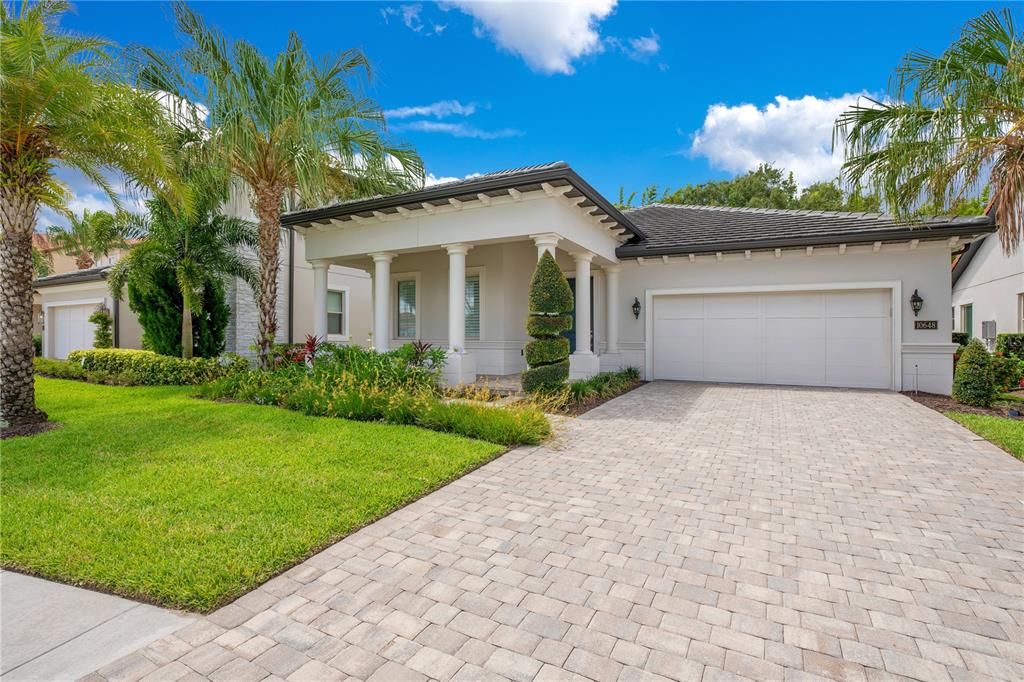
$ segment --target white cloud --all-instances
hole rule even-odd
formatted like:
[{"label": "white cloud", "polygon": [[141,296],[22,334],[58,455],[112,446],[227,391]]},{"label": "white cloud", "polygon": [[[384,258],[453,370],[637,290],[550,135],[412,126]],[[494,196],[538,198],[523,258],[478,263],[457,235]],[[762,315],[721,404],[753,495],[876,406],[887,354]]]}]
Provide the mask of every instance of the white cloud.
[{"label": "white cloud", "polygon": [[617,0],[576,0],[572,2],[500,1],[485,2],[466,0],[455,0],[451,3],[477,20],[473,33],[479,37],[490,35],[498,46],[522,57],[533,70],[549,74],[557,73],[568,74],[574,73],[573,62],[578,58],[603,51],[603,44],[597,28],[599,23],[611,13]]},{"label": "white cloud", "polygon": [[463,104],[457,100],[443,100],[427,105],[407,106],[386,110],[384,114],[386,118],[406,118],[418,116],[433,116],[437,118],[442,118],[454,115],[469,116],[475,113],[477,109],[476,103]]},{"label": "white cloud", "polygon": [[[649,61],[651,57],[660,51],[660,37],[652,28],[648,35],[631,38],[624,41],[616,37],[609,37],[604,40],[611,48],[620,51],[631,59],[645,63]],[[659,64],[659,68],[666,65]]]},{"label": "white cloud", "polygon": [[424,20],[421,16],[423,9],[422,3],[401,4],[397,7],[389,6],[381,9],[381,14],[387,24],[391,17],[400,18],[403,24],[409,29],[423,35],[439,35],[446,29],[447,25]]},{"label": "white cloud", "polygon": [[417,120],[392,126],[392,130],[399,131],[412,131],[445,133],[455,137],[472,138],[485,140],[501,138],[521,136],[523,132],[515,129],[507,128],[496,130],[484,130],[468,124],[426,120]]},{"label": "white cloud", "polygon": [[463,177],[447,176],[436,176],[432,173],[428,173],[425,178],[424,185],[426,187],[451,182],[468,179],[481,176],[481,173],[471,173]]},{"label": "white cloud", "polygon": [[737,173],[753,170],[762,163],[770,163],[793,172],[795,180],[802,186],[818,181],[831,180],[839,175],[843,159],[842,145],[832,150],[832,133],[835,120],[841,112],[855,103],[862,94],[846,94],[840,97],[824,99],[809,95],[796,99],[780,96],[762,108],[752,104],[735,105],[715,104],[708,109],[703,125],[693,136],[689,152],[707,158],[713,167]]}]

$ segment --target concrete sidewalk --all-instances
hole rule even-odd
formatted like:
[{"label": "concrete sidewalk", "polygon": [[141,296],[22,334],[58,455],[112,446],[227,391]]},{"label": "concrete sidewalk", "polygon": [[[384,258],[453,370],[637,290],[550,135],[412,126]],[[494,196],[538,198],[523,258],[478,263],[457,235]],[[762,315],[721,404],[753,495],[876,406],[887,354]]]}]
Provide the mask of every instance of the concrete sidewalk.
[{"label": "concrete sidewalk", "polygon": [[195,617],[105,594],[6,571],[0,574],[0,674],[4,680],[74,680],[192,622]]}]

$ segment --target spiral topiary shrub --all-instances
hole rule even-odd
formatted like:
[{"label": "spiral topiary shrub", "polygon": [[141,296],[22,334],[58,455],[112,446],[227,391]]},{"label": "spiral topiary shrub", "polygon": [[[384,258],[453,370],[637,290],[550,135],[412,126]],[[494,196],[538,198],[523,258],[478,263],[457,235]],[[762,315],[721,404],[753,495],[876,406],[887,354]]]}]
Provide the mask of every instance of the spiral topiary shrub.
[{"label": "spiral topiary shrub", "polygon": [[979,407],[990,407],[996,396],[996,391],[990,354],[979,340],[975,339],[969,342],[960,357],[955,370],[952,392],[953,399],[963,404]]},{"label": "spiral topiary shrub", "polygon": [[572,328],[572,318],[566,314],[573,310],[574,300],[569,284],[551,253],[546,251],[538,262],[532,278],[529,293],[529,316],[526,323],[526,332],[535,339],[527,344],[524,353],[528,367],[522,377],[523,389],[528,392],[554,390],[565,384],[569,374],[569,342],[559,334]]}]

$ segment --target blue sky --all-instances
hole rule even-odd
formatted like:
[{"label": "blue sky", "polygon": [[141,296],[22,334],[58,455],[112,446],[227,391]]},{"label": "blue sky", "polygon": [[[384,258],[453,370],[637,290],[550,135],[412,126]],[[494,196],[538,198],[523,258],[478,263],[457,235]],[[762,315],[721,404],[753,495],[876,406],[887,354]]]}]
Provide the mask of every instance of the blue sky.
[{"label": "blue sky", "polygon": [[[891,70],[910,48],[941,51],[954,39],[963,23],[991,6],[975,3],[688,3],[583,0],[570,4],[507,2],[381,2],[196,2],[193,6],[230,38],[245,38],[271,56],[284,46],[289,31],[297,32],[315,56],[355,46],[365,51],[377,70],[366,91],[390,112],[391,134],[416,146],[433,178],[450,178],[554,160],[566,160],[608,198],[655,183],[663,187],[732,176],[767,160],[792,169],[802,184],[835,176],[840,161],[829,150],[832,119],[860,93],[884,93]],[[138,43],[169,50],[177,45],[168,4],[153,2],[79,2],[63,22],[67,28],[105,37],[123,45]],[[80,206],[99,207],[104,201],[80,179],[70,178]]]}]

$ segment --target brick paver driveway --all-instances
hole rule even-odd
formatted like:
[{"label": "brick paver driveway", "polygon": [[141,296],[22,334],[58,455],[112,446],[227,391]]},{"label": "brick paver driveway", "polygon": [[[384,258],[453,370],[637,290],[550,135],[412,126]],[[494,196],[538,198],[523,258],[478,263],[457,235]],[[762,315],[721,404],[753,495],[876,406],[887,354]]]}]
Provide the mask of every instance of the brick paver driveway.
[{"label": "brick paver driveway", "polygon": [[759,679],[1024,679],[1024,464],[901,395],[874,392],[654,383],[571,421],[547,447],[518,449],[422,500],[366,528],[196,624],[100,672],[111,678],[207,676],[218,681],[262,678],[398,680],[568,679],[621,680],[750,678]]}]

